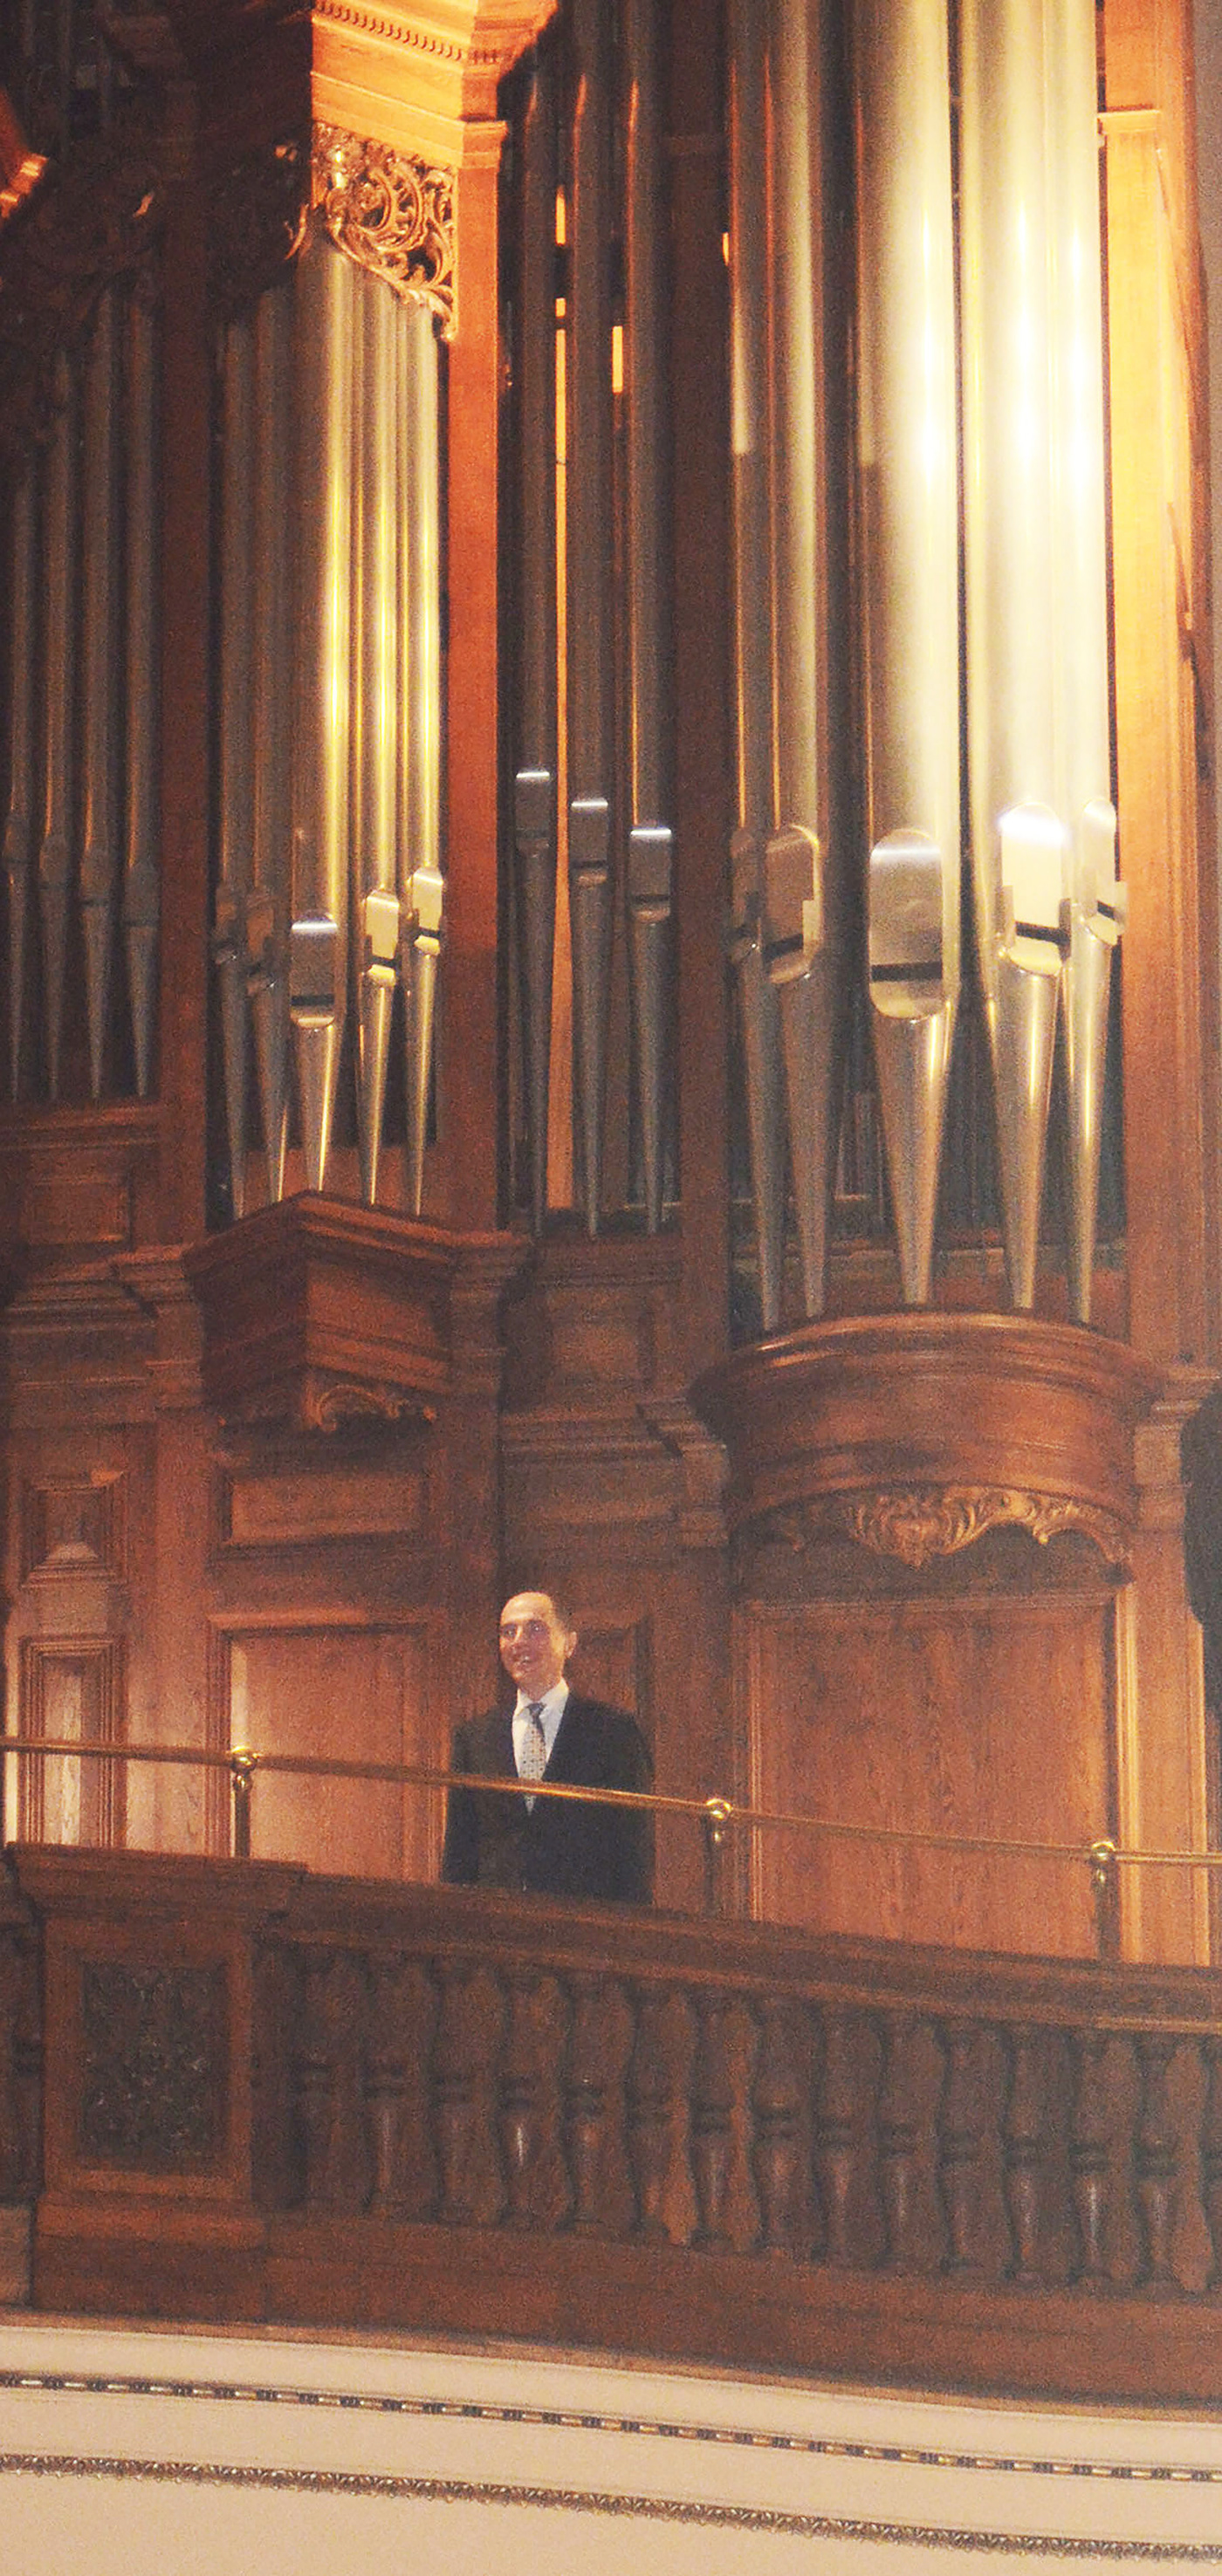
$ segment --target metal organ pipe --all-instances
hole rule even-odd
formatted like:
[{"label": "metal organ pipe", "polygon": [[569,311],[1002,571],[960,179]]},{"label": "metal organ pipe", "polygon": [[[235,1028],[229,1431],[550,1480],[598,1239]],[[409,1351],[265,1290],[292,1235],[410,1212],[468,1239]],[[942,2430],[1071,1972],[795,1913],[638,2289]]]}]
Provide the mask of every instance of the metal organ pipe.
[{"label": "metal organ pipe", "polygon": [[624,29],[628,93],[625,184],[626,294],[625,328],[627,625],[630,822],[627,875],[629,959],[632,983],[634,1060],[643,1157],[647,1227],[651,1233],[660,1229],[663,1188],[663,1135],[674,863],[667,711],[671,648],[669,588],[666,575],[667,401],[663,331],[663,192],[656,0],[626,0]]},{"label": "metal organ pipe", "polygon": [[254,535],[255,350],[253,322],[248,314],[226,324],[222,365],[223,437],[222,443],[221,554],[219,875],[214,912],[214,953],[220,989],[221,1032],[232,1204],[235,1216],[243,1214],[246,1163],[247,993],[245,958],[245,919],[252,863],[254,724],[254,631],[251,575]]},{"label": "metal organ pipe", "polygon": [[297,662],[294,707],[292,806],[292,917],[290,933],[290,1003],[295,1038],[307,1185],[319,1191],[326,1175],[346,999],[348,878],[351,583],[351,455],[350,416],[356,271],[316,222],[301,253],[297,268],[296,475],[298,534]]},{"label": "metal organ pipe", "polygon": [[30,874],[33,837],[35,754],[35,623],[38,592],[38,536],[34,464],[28,462],[18,481],[12,504],[11,670],[8,797],[2,845],[8,897],[9,1076],[12,1099],[18,1096],[23,1033]]},{"label": "metal organ pipe", "polygon": [[52,1101],[58,1099],[71,867],[72,800],[74,791],[77,563],[75,537],[76,525],[78,398],[70,360],[61,351],[54,372],[55,419],[47,449],[44,485],[44,629],[46,677],[43,712],[43,824],[38,856],[48,1091]]},{"label": "metal organ pipe", "polygon": [[286,461],[291,448],[292,274],[260,297],[255,316],[255,437],[252,552],[253,590],[253,796],[251,882],[247,897],[245,931],[248,997],[253,1027],[269,1198],[273,1203],[283,1196],[288,1112],[288,968],[291,681],[290,658],[291,589]]},{"label": "metal organ pipe", "polygon": [[822,28],[806,0],[772,0],[769,63],[770,260],[772,325],[772,513],[776,710],[775,828],[765,849],[765,954],[779,995],[805,1311],[811,1317],[823,1311],[829,1189],[835,1151],[836,1043],[843,1017],[842,896],[839,853],[831,848],[833,799],[826,750],[826,567],[821,509],[826,486],[821,349],[823,325],[820,122],[823,108]]},{"label": "metal organ pipe", "polygon": [[546,48],[535,53],[522,131],[522,173],[517,254],[520,522],[517,753],[514,786],[514,889],[521,999],[522,1051],[533,1230],[543,1231],[547,1197],[549,1077],[556,896],[557,838],[556,284],[555,210],[557,187],[556,84],[553,53]]},{"label": "metal organ pipe", "polygon": [[611,538],[612,528],[610,310],[608,265],[610,148],[607,20],[603,0],[573,0],[572,29],[576,79],[569,214],[571,261],[567,305],[568,471],[567,482],[569,866],[577,1105],[587,1232],[598,1231],[613,909],[611,853],[613,704]]},{"label": "metal organ pipe", "polygon": [[398,725],[398,442],[396,425],[398,317],[390,288],[366,271],[357,275],[357,363],[358,471],[355,490],[356,568],[353,715],[353,811],[354,911],[360,929],[358,1121],[362,1194],[370,1206],[376,1197],[399,934],[399,901],[396,882],[399,764]]},{"label": "metal organ pipe", "polygon": [[1110,801],[1105,466],[1095,11],[1090,0],[1047,0],[1047,102],[1054,233],[1051,329],[1052,404],[1056,443],[1054,510],[1055,606],[1052,621],[1056,674],[1057,744],[1056,806],[1068,832],[1067,947],[1060,974],[1067,1104],[1070,1312],[1083,1323],[1090,1317],[1112,953],[1125,917],[1126,892],[1116,881],[1116,817]]},{"label": "metal organ pipe", "polygon": [[405,1017],[408,1205],[415,1215],[421,1210],[437,978],[444,921],[444,879],[442,869],[442,706],[440,605],[439,384],[437,336],[432,313],[421,300],[409,300],[397,316],[401,371],[401,567],[402,733],[398,876]]},{"label": "metal organ pipe", "polygon": [[129,303],[127,338],[125,568],[127,630],[126,669],[126,834],[122,909],[138,1095],[145,1099],[150,1088],[156,1011],[156,961],[159,920],[159,801],[157,767],[160,731],[159,524],[158,453],[159,396],[156,306],[148,279],[138,279]]},{"label": "metal organ pipe", "polygon": [[948,36],[945,0],[858,0],[853,25],[858,247],[858,394],[857,461],[867,805],[866,907],[871,1018],[904,1297],[909,1304],[929,1299],[941,1142],[959,987],[960,909],[957,433]]},{"label": "metal organ pipe", "polygon": [[784,1195],[784,1089],[777,993],[764,965],[762,938],[763,852],[773,819],[772,674],[769,479],[767,184],[765,154],[766,14],[757,0],[731,0],[729,27],[729,226],[731,486],[736,717],[737,825],[732,837],[730,958],[736,972],[743,1043],[762,1318],[765,1331],[776,1330],[781,1314]]},{"label": "metal organ pipe", "polygon": [[118,401],[116,289],[110,288],[99,301],[84,367],[83,427],[82,843],[79,881],[85,964],[92,1099],[100,1098],[108,1015],[114,898],[119,869],[118,817],[119,767]]}]

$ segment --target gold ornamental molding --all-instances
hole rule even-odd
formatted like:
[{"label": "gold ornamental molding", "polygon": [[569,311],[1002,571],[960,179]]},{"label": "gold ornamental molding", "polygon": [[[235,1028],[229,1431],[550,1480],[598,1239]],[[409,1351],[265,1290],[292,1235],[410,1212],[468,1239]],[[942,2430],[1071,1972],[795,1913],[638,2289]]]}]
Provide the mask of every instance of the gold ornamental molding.
[{"label": "gold ornamental molding", "polygon": [[966,1486],[878,1493],[862,1497],[844,1497],[837,1514],[850,1534],[872,1553],[893,1557],[915,1569],[968,1548],[994,1528],[1011,1525],[1025,1530],[1042,1546],[1063,1533],[1078,1532],[1090,1539],[1110,1565],[1125,1566],[1131,1551],[1120,1524],[1113,1516],[1078,1500],[1020,1491]]},{"label": "gold ornamental molding", "polygon": [[323,125],[313,131],[312,197],[333,242],[355,262],[386,281],[401,300],[422,302],[439,318],[445,338],[453,337],[456,317],[453,170],[432,166],[385,144]]}]

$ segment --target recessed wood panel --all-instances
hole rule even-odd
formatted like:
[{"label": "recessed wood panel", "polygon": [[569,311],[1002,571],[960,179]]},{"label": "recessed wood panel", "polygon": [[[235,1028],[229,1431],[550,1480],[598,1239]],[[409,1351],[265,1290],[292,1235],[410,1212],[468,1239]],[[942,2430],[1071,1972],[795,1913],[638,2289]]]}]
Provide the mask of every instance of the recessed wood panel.
[{"label": "recessed wood panel", "polygon": [[[430,1658],[424,1628],[370,1628],[342,1625],[286,1625],[231,1632],[220,1659],[223,1704],[215,1713],[215,1735],[221,1744],[247,1745],[258,1754],[295,1756],[311,1762],[426,1764],[437,1760],[428,1689]],[[435,1875],[441,1830],[441,1793],[377,1780],[256,1772],[252,1798],[252,1853],[256,1858],[285,1860],[344,1874],[419,1879]]]},{"label": "recessed wood panel", "polygon": [[226,1481],[222,1508],[225,1541],[237,1546],[257,1546],[329,1538],[416,1532],[421,1526],[423,1483],[422,1471],[332,1470],[325,1474],[301,1473],[238,1474]]},{"label": "recessed wood panel", "polygon": [[[829,1931],[1038,1954],[1093,1955],[1097,1941],[1086,1848],[1112,1829],[1113,1801],[1109,1759],[1113,1613],[1110,1600],[995,1598],[877,1604],[822,1601],[794,1614],[754,1611],[749,1615],[747,1661],[753,1804],[768,1812],[881,1830],[880,1841],[840,1838],[780,1825],[758,1828],[753,1858],[753,1899],[764,1918]],[[908,1833],[1073,1846],[1081,1858],[1025,1858],[886,1842],[886,1834]]]}]

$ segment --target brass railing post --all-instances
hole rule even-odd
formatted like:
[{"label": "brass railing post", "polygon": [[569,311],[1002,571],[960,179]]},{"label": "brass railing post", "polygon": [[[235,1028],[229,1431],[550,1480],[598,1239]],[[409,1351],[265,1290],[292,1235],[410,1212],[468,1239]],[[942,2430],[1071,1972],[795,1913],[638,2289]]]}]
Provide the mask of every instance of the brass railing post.
[{"label": "brass railing post", "polygon": [[229,1759],[232,1794],[232,1826],[233,1856],[238,1859],[249,1859],[251,1855],[251,1816],[253,1780],[258,1760],[257,1752],[247,1747],[233,1747]]},{"label": "brass railing post", "polygon": [[1117,1898],[1118,1894],[1118,1858],[1116,1844],[1108,1837],[1099,1837],[1090,1845],[1088,1854],[1095,1911],[1097,1949],[1100,1959],[1114,1958],[1117,1954],[1118,1940]]},{"label": "brass railing post", "polygon": [[719,1796],[711,1796],[706,1800],[704,1810],[705,1866],[705,1913],[712,1916],[721,1911],[721,1856],[726,1837],[726,1830],[733,1818],[733,1809],[729,1801]]}]

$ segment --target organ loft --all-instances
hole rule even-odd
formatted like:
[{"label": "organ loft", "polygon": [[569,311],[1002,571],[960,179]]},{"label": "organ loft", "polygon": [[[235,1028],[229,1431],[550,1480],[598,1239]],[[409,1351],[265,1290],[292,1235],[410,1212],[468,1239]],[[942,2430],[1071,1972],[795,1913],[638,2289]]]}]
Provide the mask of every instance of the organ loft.
[{"label": "organ loft", "polygon": [[[1161,0],[386,0],[382,7],[11,0],[0,53],[0,385],[5,976],[0,1186],[6,1837],[14,1988],[7,2187],[38,2298],[137,2300],[161,2259],[191,2314],[208,2226],[179,2243],[133,2149],[103,2260],[96,2240],[107,2153],[69,2136],[94,1967],[165,1939],[225,1985],[232,2098],[261,2066],[252,2130],[218,2147],[215,2246],[293,2161],[242,2166],[291,2054],[243,1930],[275,1885],[373,1925],[525,1957],[533,1919],[437,1886],[451,1730],[494,1697],[496,1613],[507,1592],[554,1584],[576,1615],[581,1688],[634,1713],[654,1753],[659,1919],[574,1929],[569,2146],[603,2079],[571,2074],[591,1978],[748,1978],[753,1959],[899,1996],[919,1969],[922,2014],[1002,1993],[1086,2033],[1092,1992],[1149,2024],[1216,1963],[1219,1818],[1219,1033],[1204,316],[1197,244],[1189,12]],[[761,2005],[772,2181],[741,2236],[785,2239],[781,2114],[805,2064]],[[669,2045],[651,2024],[622,2060],[638,2112]],[[681,2226],[642,2146],[636,2225]],[[339,2062],[350,1994],[301,2080]],[[44,1939],[55,1958],[38,2008],[20,1982]],[[497,2211],[450,2179],[473,2242]],[[506,2206],[529,2203],[519,2121]]]}]

